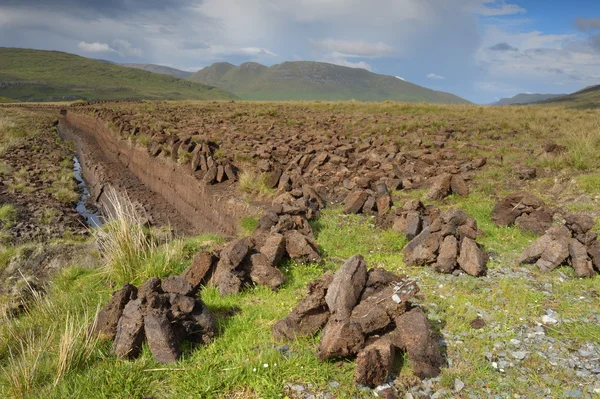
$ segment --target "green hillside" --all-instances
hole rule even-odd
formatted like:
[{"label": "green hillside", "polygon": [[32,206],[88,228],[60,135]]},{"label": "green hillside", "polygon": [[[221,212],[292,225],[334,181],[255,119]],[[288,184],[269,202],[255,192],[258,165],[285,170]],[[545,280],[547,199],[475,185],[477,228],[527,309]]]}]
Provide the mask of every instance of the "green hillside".
[{"label": "green hillside", "polygon": [[556,106],[563,106],[567,108],[582,109],[592,109],[600,107],[600,85],[586,87],[586,88],[571,94],[535,103],[538,104],[544,104]]},{"label": "green hillside", "polygon": [[537,94],[521,93],[509,98],[502,98],[498,101],[491,104],[495,106],[510,105],[523,104],[527,104],[546,100],[567,95],[565,94]]},{"label": "green hillside", "polygon": [[316,62],[299,61],[297,62],[287,62],[269,67],[254,63],[245,63],[236,67],[227,63],[216,63],[193,74],[189,79],[206,84],[214,85],[231,92],[246,100],[325,100],[334,101],[338,100],[381,101],[390,100],[394,101],[463,104],[470,102],[452,94],[428,89],[391,76],[379,75],[363,69],[351,68],[331,64]]},{"label": "green hillside", "polygon": [[152,64],[126,63],[128,64],[119,64],[126,67],[139,69],[155,73],[167,75],[178,78],[186,78],[190,77],[193,73],[165,66]]},{"label": "green hillside", "polygon": [[0,96],[26,101],[54,101],[82,99],[87,100],[122,99],[165,99],[175,100],[192,99],[196,100],[209,99],[232,99],[236,96],[217,88],[173,77],[107,63],[61,52],[11,48],[0,48]]},{"label": "green hillside", "polygon": [[0,97],[0,103],[10,103],[17,102],[17,101],[4,97]]}]

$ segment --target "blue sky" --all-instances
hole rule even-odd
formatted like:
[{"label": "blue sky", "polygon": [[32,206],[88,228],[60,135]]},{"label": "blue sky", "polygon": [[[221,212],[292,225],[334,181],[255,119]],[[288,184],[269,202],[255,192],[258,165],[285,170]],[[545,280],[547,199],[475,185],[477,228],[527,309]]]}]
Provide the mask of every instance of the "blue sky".
[{"label": "blue sky", "polygon": [[569,93],[600,82],[600,1],[582,0],[560,1],[548,0],[204,0],[0,0],[0,46],[59,50],[119,62],[155,63],[187,70],[197,70],[219,60],[237,64],[251,60],[269,65],[291,60],[313,60],[369,69],[374,72],[396,76],[427,87],[451,92],[478,103],[487,103],[522,92]]}]

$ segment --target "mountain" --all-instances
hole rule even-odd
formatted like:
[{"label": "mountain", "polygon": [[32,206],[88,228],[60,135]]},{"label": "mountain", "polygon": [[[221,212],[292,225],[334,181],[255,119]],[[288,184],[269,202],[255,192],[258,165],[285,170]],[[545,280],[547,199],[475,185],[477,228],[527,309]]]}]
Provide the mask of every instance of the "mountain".
[{"label": "mountain", "polygon": [[184,79],[189,77],[194,73],[190,72],[184,71],[169,67],[160,65],[150,64],[145,64],[130,63],[126,64],[119,64],[126,67],[139,69],[155,73],[167,75],[178,78]]},{"label": "mountain", "polygon": [[521,93],[509,98],[502,98],[497,102],[490,104],[496,106],[508,105],[521,104],[527,104],[541,101],[546,100],[557,97],[563,96],[566,94],[537,94]]},{"label": "mountain", "polygon": [[558,97],[536,103],[537,104],[545,104],[555,106],[563,106],[567,108],[582,109],[591,109],[600,108],[600,84],[595,86],[590,86],[571,94]]},{"label": "mountain", "polygon": [[62,100],[149,99],[175,100],[192,99],[197,100],[208,99],[235,99],[235,96],[218,88],[168,76],[94,60],[63,52],[10,48],[0,48],[0,96],[7,97],[23,101],[58,101]]},{"label": "mountain", "polygon": [[428,89],[392,76],[375,74],[364,69],[351,68],[320,62],[298,61],[294,62],[286,62],[268,67],[252,62],[242,64],[237,67],[228,63],[216,63],[193,74],[189,79],[193,81],[216,86],[233,93],[245,100],[318,100],[334,101],[338,100],[381,101],[390,100],[394,101],[460,104],[468,104],[468,101],[452,94]]}]

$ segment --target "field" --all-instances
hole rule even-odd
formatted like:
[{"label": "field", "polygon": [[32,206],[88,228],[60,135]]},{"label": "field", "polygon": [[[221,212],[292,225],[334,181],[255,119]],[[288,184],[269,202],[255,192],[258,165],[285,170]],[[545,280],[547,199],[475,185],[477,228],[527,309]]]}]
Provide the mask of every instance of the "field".
[{"label": "field", "polygon": [[[155,152],[157,157],[175,160],[188,171],[194,159],[183,151],[173,156],[174,136],[219,144],[212,156],[219,165],[233,164],[241,171],[234,186],[240,199],[261,208],[282,192],[266,186],[271,171],[279,165],[296,177],[289,165],[296,156],[330,154],[327,161],[300,175],[328,204],[310,224],[325,261],[306,265],[289,259],[279,266],[287,280],[276,292],[264,286],[250,288],[237,295],[220,297],[218,288],[209,284],[199,295],[218,319],[219,335],[206,347],[184,347],[180,361],[166,366],[155,362],[147,345],[135,361],[118,360],[111,353],[111,342],[94,340],[87,331],[98,310],[125,281],[139,284],[151,276],[164,277],[183,272],[199,250],[218,249],[232,238],[211,234],[173,237],[159,228],[146,228],[126,220],[117,221],[126,233],[120,248],[136,255],[130,258],[128,274],[120,273],[118,253],[98,252],[93,243],[94,237],[117,237],[114,224],[92,231],[90,237],[73,237],[73,232],[39,237],[23,242],[11,236],[11,228],[24,217],[19,213],[1,212],[5,242],[0,248],[0,271],[12,270],[29,253],[67,245],[78,250],[53,270],[52,277],[38,282],[45,288],[35,292],[18,315],[6,314],[0,325],[0,396],[23,398],[130,398],[155,397],[248,398],[373,397],[372,390],[353,384],[355,365],[353,358],[322,362],[315,355],[320,335],[283,343],[275,341],[270,330],[306,294],[306,283],[338,268],[348,258],[359,252],[371,267],[380,267],[415,278],[421,290],[416,302],[424,310],[440,342],[447,364],[438,378],[422,381],[415,377],[408,357],[397,358],[393,384],[401,396],[410,391],[414,397],[503,398],[594,397],[600,392],[600,370],[592,365],[600,351],[600,277],[580,279],[567,264],[547,273],[515,260],[538,237],[513,226],[501,227],[492,222],[491,211],[498,200],[511,193],[527,190],[558,211],[554,223],[570,212],[592,216],[596,221],[593,231],[600,231],[600,138],[597,111],[544,107],[493,107],[347,102],[250,103],[246,102],[145,102],[135,103],[76,104],[67,112],[101,119],[124,140]],[[402,180],[390,194],[397,209],[413,198],[445,210],[454,207],[464,210],[485,234],[476,241],[490,254],[487,276],[476,278],[463,273],[439,274],[432,267],[407,266],[401,250],[409,243],[404,234],[391,229],[395,208],[383,215],[344,214],[342,203],[350,189],[344,187],[365,177],[373,184],[394,175],[392,167],[402,157]],[[30,165],[3,167],[2,191],[17,190],[24,199],[33,173],[18,172],[40,161],[23,153],[41,146],[44,154],[72,155],[73,149],[58,139],[51,125],[58,113],[0,107],[3,159],[25,158]],[[446,170],[459,170],[470,188],[467,196],[454,194],[434,200],[427,195],[433,179]],[[58,199],[53,187],[72,188],[67,162],[61,179],[49,178],[44,187],[50,197]],[[261,214],[250,214],[240,221],[239,236],[251,235]],[[519,166],[536,168],[536,178],[520,179]],[[19,207],[19,199],[2,196],[2,208]],[[128,239],[141,234],[147,238],[141,246]],[[1,292],[4,303],[13,300],[8,288]],[[208,171],[192,169],[200,181]],[[355,161],[352,151],[364,155],[364,162]],[[484,320],[483,326],[471,324],[477,318]],[[65,211],[57,201],[54,212]]]}]

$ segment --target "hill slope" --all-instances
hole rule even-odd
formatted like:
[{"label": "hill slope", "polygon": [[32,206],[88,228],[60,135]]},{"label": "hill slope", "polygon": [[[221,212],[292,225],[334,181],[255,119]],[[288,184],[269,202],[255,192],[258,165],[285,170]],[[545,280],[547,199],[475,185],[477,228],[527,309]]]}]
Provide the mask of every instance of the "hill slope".
[{"label": "hill slope", "polygon": [[591,109],[600,107],[600,84],[595,86],[590,86],[571,94],[562,96],[539,102],[536,104],[545,104],[557,106],[563,106],[568,108],[583,109]]},{"label": "hill slope", "polygon": [[0,97],[0,103],[10,103],[17,102],[17,101],[4,97]]},{"label": "hill slope", "polygon": [[363,69],[350,68],[326,63],[302,61],[286,62],[268,67],[255,63],[245,63],[236,67],[227,63],[216,63],[193,74],[189,79],[195,81],[216,86],[233,93],[244,99],[251,100],[340,100],[381,101],[390,100],[397,101],[466,104],[468,101],[452,94],[428,89],[390,76],[376,74]]},{"label": "hill slope", "polygon": [[521,93],[509,98],[502,98],[498,101],[490,105],[497,106],[506,105],[521,104],[527,104],[546,100],[567,95],[565,94],[535,94]]},{"label": "hill slope", "polygon": [[171,99],[175,100],[188,99],[232,99],[236,96],[217,88],[172,77],[107,63],[61,52],[11,48],[0,48],[0,95],[23,101],[52,101],[81,99],[92,100],[115,99]]},{"label": "hill slope", "polygon": [[139,69],[155,73],[167,75],[178,78],[186,78],[190,77],[193,73],[191,72],[183,71],[178,69],[165,66],[152,64],[147,64],[130,63],[126,64],[119,64],[126,67]]}]

